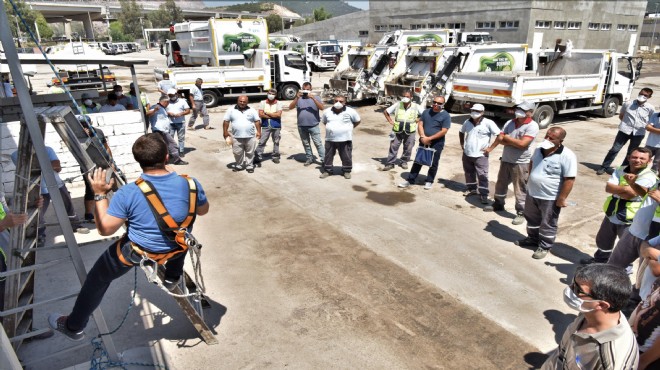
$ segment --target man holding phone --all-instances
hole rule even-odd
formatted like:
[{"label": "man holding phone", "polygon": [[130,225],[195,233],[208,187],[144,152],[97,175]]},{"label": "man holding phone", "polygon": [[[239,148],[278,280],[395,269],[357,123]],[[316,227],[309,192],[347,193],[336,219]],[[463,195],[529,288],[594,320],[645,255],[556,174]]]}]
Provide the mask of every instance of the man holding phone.
[{"label": "man holding phone", "polygon": [[305,82],[295,98],[289,105],[289,109],[296,108],[298,121],[298,131],[305,150],[306,158],[305,166],[308,166],[315,162],[310,142],[310,137],[313,142],[317,150],[318,155],[321,160],[325,157],[325,152],[321,136],[319,123],[320,119],[319,111],[323,110],[324,106],[320,99],[314,96],[312,92],[312,86],[310,82]]}]

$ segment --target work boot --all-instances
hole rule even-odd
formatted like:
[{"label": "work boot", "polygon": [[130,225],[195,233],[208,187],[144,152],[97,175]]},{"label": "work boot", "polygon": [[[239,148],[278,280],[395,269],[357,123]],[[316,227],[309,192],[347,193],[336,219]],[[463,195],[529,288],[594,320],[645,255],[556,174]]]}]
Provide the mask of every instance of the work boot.
[{"label": "work boot", "polygon": [[311,159],[307,159],[305,163],[304,162],[304,166],[309,166],[313,164],[315,162]]},{"label": "work boot", "polygon": [[408,165],[407,162],[402,162],[400,165],[401,168],[404,169],[408,169]]},{"label": "work boot", "polygon": [[480,195],[480,203],[486,205],[490,204],[489,203],[487,195]]},{"label": "work boot", "polygon": [[351,172],[344,172],[343,175],[345,179],[351,179]]},{"label": "work boot", "polygon": [[279,164],[280,162],[280,157],[273,157],[272,162],[276,164]]},{"label": "work boot", "polygon": [[177,285],[180,281],[180,277],[179,277],[175,279],[171,278],[167,278],[163,281],[163,285],[167,290],[172,291]]},{"label": "work boot", "polygon": [[331,174],[330,172],[322,172],[320,176],[318,176],[322,179],[324,179],[332,175]]},{"label": "work boot", "polygon": [[542,259],[546,257],[549,251],[549,249],[545,249],[541,247],[540,247],[533,253],[532,258],[537,259]]},{"label": "work boot", "polygon": [[394,169],[394,165],[390,164],[388,164],[383,167],[382,171],[389,171]]},{"label": "work boot", "polygon": [[467,197],[472,195],[476,195],[478,194],[477,190],[473,190],[475,189],[471,190],[466,190],[463,194],[464,197]]},{"label": "work boot", "polygon": [[496,200],[492,205],[489,205],[483,208],[483,210],[487,212],[498,211],[503,211],[505,210],[503,205]]},{"label": "work boot", "polygon": [[596,172],[597,175],[602,175],[606,172],[607,168],[605,167],[600,167]]},{"label": "work boot", "polygon": [[512,224],[515,225],[520,225],[524,223],[525,221],[524,215],[522,212],[518,212],[516,216],[512,221]]},{"label": "work boot", "polygon": [[81,341],[84,337],[84,331],[75,332],[68,329],[66,324],[68,317],[57,313],[51,313],[48,318],[48,322],[51,328],[63,334],[68,338],[74,341]]}]

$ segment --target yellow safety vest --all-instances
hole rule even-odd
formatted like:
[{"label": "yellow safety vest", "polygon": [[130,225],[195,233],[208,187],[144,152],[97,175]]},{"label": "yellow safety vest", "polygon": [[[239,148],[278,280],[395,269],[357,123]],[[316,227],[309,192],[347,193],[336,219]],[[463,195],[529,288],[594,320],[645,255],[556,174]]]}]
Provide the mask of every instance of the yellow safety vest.
[{"label": "yellow safety vest", "polygon": [[[642,199],[636,200],[627,200],[610,195],[606,200],[603,206],[604,211],[608,217],[615,216],[618,220],[627,224],[631,223],[636,213],[642,205]],[[647,167],[638,173],[638,177],[650,176],[655,177],[655,173]],[[629,186],[623,175],[619,177],[619,186]],[[623,169],[620,166],[618,170]]]},{"label": "yellow safety vest", "polygon": [[413,102],[410,103],[410,107],[407,109],[405,108],[404,103],[400,102],[396,112],[395,113],[395,120],[393,128],[393,132],[401,132],[412,133],[416,132],[417,128],[417,123],[419,112],[417,104]]}]

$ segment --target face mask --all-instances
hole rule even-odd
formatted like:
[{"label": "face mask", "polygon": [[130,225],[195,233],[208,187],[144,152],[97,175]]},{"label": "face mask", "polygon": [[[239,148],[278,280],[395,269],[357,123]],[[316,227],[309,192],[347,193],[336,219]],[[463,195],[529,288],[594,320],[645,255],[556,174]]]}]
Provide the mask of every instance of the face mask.
[{"label": "face mask", "polygon": [[526,117],[526,112],[520,109],[516,109],[515,114],[516,118],[521,118]]},{"label": "face mask", "polygon": [[582,306],[584,302],[595,302],[595,300],[588,300],[586,301],[580,298],[573,292],[571,288],[567,286],[564,291],[563,297],[566,304],[571,308],[577,311],[585,313],[594,311],[594,309],[583,309]]},{"label": "face mask", "polygon": [[542,142],[541,141],[540,147],[543,149],[551,149],[555,147],[555,144],[550,141],[546,139]]},{"label": "face mask", "polygon": [[275,95],[271,94],[268,94],[267,96],[268,100],[273,100],[275,99]]},{"label": "face mask", "polygon": [[119,91],[115,93],[118,97],[121,97],[123,94],[123,92]]},{"label": "face mask", "polygon": [[410,103],[411,99],[407,97],[405,97],[401,99],[401,102],[405,104],[406,104]]},{"label": "face mask", "polygon": [[637,97],[637,101],[641,103],[645,103],[648,99],[647,97],[643,95],[640,95]]},{"label": "face mask", "polygon": [[337,110],[341,110],[344,106],[341,102],[337,102],[332,106]]},{"label": "face mask", "polygon": [[178,98],[177,96],[171,96],[170,99],[171,102],[176,102]]},{"label": "face mask", "polygon": [[91,106],[93,103],[91,99],[86,99],[84,102],[85,105],[87,106]]},{"label": "face mask", "polygon": [[482,112],[474,112],[474,111],[470,113],[470,117],[474,119],[477,119],[482,116]]}]

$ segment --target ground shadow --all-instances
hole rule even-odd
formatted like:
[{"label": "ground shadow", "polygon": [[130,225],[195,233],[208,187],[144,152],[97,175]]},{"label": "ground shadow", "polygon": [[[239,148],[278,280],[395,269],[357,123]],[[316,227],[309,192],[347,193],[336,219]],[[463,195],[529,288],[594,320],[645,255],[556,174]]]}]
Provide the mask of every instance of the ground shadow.
[{"label": "ground shadow", "polygon": [[450,179],[439,178],[438,183],[442,184],[445,188],[456,192],[463,192],[467,189],[464,183]]},{"label": "ground shadow", "polygon": [[386,165],[387,157],[372,157],[371,159],[383,165]]},{"label": "ground shadow", "polygon": [[525,353],[524,360],[530,365],[529,370],[540,369],[543,364],[549,356],[545,354],[538,352],[531,352],[526,354]]},{"label": "ground shadow", "polygon": [[496,220],[490,220],[487,224],[484,230],[492,235],[497,238],[504,241],[512,243],[517,240],[522,239],[527,235],[524,235],[512,228],[503,224]]},{"label": "ground shadow", "polygon": [[577,316],[573,314],[567,314],[557,310],[552,309],[544,311],[544,316],[547,321],[552,325],[552,329],[554,333],[555,341],[557,343],[559,343],[567,327],[574,321]]},{"label": "ground shadow", "polygon": [[591,170],[596,171],[601,168],[601,166],[600,164],[584,162],[580,162],[580,164]]},{"label": "ground shadow", "polygon": [[579,264],[581,259],[591,257],[591,255],[587,254],[572,246],[562,243],[555,243],[552,249],[552,254],[558,257],[574,264]]},{"label": "ground shadow", "polygon": [[[305,153],[298,153],[290,155],[285,159],[290,160],[294,160],[301,163],[305,163],[307,161],[307,157]],[[315,157],[314,164],[321,164],[322,158]]]}]

